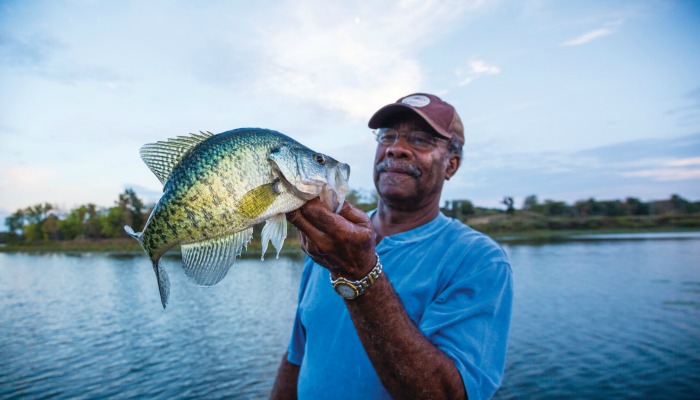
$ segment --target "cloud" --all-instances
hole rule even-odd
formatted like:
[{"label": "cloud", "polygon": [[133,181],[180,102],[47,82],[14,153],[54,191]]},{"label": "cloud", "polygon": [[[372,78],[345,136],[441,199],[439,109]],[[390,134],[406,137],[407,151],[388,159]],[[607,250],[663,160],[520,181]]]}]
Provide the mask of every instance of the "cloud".
[{"label": "cloud", "polygon": [[464,12],[480,6],[481,1],[402,1],[397,4],[392,2],[340,4],[327,2],[321,7],[293,2],[282,9],[280,19],[271,21],[276,28],[263,42],[264,60],[276,60],[267,66],[263,77],[265,86],[283,95],[313,103],[321,108],[340,111],[350,118],[358,120],[363,119],[389,98],[397,98],[408,92],[420,89],[424,83],[424,73],[419,57],[420,49],[429,45],[449,31]]},{"label": "cloud", "polygon": [[[472,144],[466,151],[462,165],[456,176],[445,185],[444,199],[469,199],[480,205],[497,206],[504,195],[518,198],[533,194],[546,198],[568,201],[574,201],[586,198],[623,198],[629,196],[654,199],[673,193],[681,193],[684,197],[699,198],[700,189],[700,134],[672,138],[660,137],[651,139],[630,141],[570,153],[548,152],[534,152],[504,153],[501,148],[485,142]],[[500,196],[492,196],[500,189]]]},{"label": "cloud", "polygon": [[616,28],[621,25],[622,21],[615,21],[613,22],[607,23],[604,27],[590,31],[579,36],[573,39],[561,43],[561,46],[578,46],[609,35],[616,33],[617,29]]},{"label": "cloud", "polygon": [[493,65],[489,65],[483,60],[476,59],[478,60],[473,60],[468,63],[468,68],[466,72],[460,69],[455,72],[456,76],[461,79],[458,85],[460,86],[464,86],[470,83],[481,76],[485,76],[499,74],[501,71],[500,67]]},{"label": "cloud", "polygon": [[24,74],[33,74],[52,80],[67,84],[74,84],[81,81],[101,81],[113,85],[117,82],[125,80],[125,78],[111,69],[103,66],[90,64],[78,61],[69,46],[65,45],[55,38],[45,34],[31,34],[25,37],[21,35],[13,36],[8,34],[0,33],[0,64],[20,71]]},{"label": "cloud", "polygon": [[650,178],[656,181],[680,181],[691,180],[700,178],[700,168],[691,169],[663,168],[658,169],[643,170],[624,173],[621,175],[628,177],[639,177]]},{"label": "cloud", "polygon": [[639,170],[621,173],[623,176],[634,177],[645,177],[657,181],[679,181],[692,180],[700,178],[700,157],[692,157],[690,158],[683,158],[670,160],[663,163],[657,168]]}]

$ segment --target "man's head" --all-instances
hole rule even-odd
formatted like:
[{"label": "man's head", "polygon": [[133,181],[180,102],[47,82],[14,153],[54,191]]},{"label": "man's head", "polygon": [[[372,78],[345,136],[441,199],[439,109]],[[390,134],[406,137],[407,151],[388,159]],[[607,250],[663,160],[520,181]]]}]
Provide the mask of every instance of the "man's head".
[{"label": "man's head", "polygon": [[[383,107],[373,115],[368,124],[378,135],[378,145],[375,160],[374,180],[379,195],[383,202],[394,207],[408,209],[439,205],[439,199],[444,181],[451,178],[457,170],[460,164],[464,136],[462,123],[454,107],[433,95],[418,93],[401,98],[396,102]],[[432,139],[427,141],[421,138]]]},{"label": "man's head", "polygon": [[425,93],[416,93],[400,98],[394,103],[385,106],[378,110],[370,119],[368,124],[371,129],[376,129],[384,127],[388,121],[394,119],[397,115],[404,114],[408,111],[417,115],[431,126],[437,134],[455,143],[452,147],[458,147],[461,155],[461,148],[464,143],[464,131],[461,119],[453,106],[434,95]]}]

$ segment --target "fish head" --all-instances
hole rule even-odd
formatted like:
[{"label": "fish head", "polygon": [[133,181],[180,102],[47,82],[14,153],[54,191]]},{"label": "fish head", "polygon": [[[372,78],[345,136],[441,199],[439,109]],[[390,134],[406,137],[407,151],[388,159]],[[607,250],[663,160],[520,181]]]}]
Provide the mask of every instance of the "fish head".
[{"label": "fish head", "polygon": [[290,146],[284,145],[271,150],[268,157],[275,171],[279,174],[281,179],[296,196],[304,200],[310,200],[316,197],[320,197],[322,202],[335,212],[339,212],[349,190],[348,182],[350,171],[349,165],[339,162],[331,157],[314,151],[301,145]]}]

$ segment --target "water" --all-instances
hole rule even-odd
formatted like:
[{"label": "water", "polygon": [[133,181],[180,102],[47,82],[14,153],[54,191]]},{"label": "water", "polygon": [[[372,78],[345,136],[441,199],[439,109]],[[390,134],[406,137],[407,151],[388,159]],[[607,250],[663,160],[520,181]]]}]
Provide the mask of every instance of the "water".
[{"label": "water", "polygon": [[[287,342],[294,313],[301,266],[301,260],[239,260],[225,280],[213,288],[201,288],[188,283],[176,258],[164,260],[171,279],[171,299],[167,311],[161,309],[154,275],[145,256],[115,258],[102,255],[33,255],[0,253],[0,398],[267,398]],[[506,246],[513,263],[515,282],[515,302],[505,381],[496,399],[597,399],[619,398],[700,399],[700,236],[687,237],[638,240],[591,240],[541,245]]]},{"label": "water", "polygon": [[[627,240],[634,236],[622,235],[614,241],[587,241],[537,246],[509,246],[516,284],[511,336],[504,384],[495,397],[501,399],[604,399],[619,398],[700,399],[700,235],[673,239],[665,236],[660,240]],[[649,239],[648,235],[639,235],[643,239]]]},{"label": "water", "polygon": [[58,254],[41,256],[0,253],[0,398],[208,398],[215,397],[264,398],[273,384],[277,367],[285,350],[293,318],[302,262],[289,259],[271,260],[239,260],[224,281],[211,288],[200,288],[187,281],[176,259],[164,259],[171,281],[171,298],[166,312],[160,306],[155,276],[145,256],[118,258],[95,255],[71,256]]}]

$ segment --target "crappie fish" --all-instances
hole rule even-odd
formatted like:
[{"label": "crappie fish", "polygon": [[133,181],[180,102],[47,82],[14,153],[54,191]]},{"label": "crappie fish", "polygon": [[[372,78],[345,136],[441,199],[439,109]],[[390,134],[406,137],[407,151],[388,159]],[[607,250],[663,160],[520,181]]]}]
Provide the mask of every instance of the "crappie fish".
[{"label": "crappie fish", "polygon": [[140,150],[141,158],[164,185],[164,192],[149,217],[142,232],[135,233],[130,226],[125,226],[126,232],[138,241],[151,260],[157,278],[162,306],[166,306],[169,295],[169,281],[166,271],[159,262],[165,252],[176,245],[181,245],[183,266],[186,275],[199,285],[212,286],[223,279],[236,258],[251,240],[254,225],[266,221],[262,234],[262,258],[270,241],[280,254],[287,231],[285,213],[295,210],[317,196],[335,212],[339,212],[348,191],[349,166],[323,154],[319,153],[276,131],[253,128],[242,128],[216,134],[202,132],[145,145]]}]

